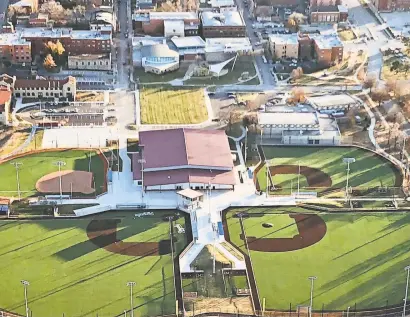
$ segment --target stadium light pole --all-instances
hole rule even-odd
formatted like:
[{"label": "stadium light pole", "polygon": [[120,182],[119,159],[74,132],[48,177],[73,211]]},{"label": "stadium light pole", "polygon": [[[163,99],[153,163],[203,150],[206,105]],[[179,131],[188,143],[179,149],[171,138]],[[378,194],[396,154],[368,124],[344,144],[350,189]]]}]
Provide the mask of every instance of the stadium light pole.
[{"label": "stadium light pole", "polygon": [[13,163],[9,163],[14,166],[16,170],[17,189],[18,193],[18,199],[21,200],[20,181],[19,183],[19,169],[22,164],[23,166],[23,163],[19,162],[11,162]]},{"label": "stadium light pole", "polygon": [[24,280],[21,281],[21,282],[24,288],[25,305],[26,315],[26,317],[29,317],[28,298],[27,297],[27,286],[29,286],[30,285],[28,281]]},{"label": "stadium light pole", "polygon": [[347,313],[346,317],[349,317],[350,307],[349,305],[347,308]]},{"label": "stadium light pole", "polygon": [[405,271],[407,271],[407,276],[406,285],[405,294],[403,310],[403,317],[407,316],[406,315],[406,309],[408,293],[409,280],[410,274],[410,265],[405,267]]},{"label": "stadium light pole", "polygon": [[136,282],[127,282],[127,286],[131,287],[130,288],[130,297],[131,313],[131,317],[134,317],[133,310],[134,312],[133,303],[133,288],[136,284]]},{"label": "stadium light pole", "polygon": [[60,204],[62,200],[62,180],[61,171],[61,167],[66,165],[66,162],[62,161],[58,161],[54,162],[54,165],[58,166],[59,172],[59,183],[60,199]]},{"label": "stadium light pole", "polygon": [[350,164],[355,162],[355,159],[353,158],[343,158],[343,163],[347,164],[346,175],[346,182],[345,195],[346,201],[348,200],[348,196],[349,178],[350,168]]},{"label": "stadium light pole", "polygon": [[297,183],[297,187],[298,197],[300,193],[300,171],[301,167],[300,165],[300,161],[298,161],[298,176],[297,181],[298,185]]},{"label": "stadium light pole", "polygon": [[310,298],[310,306],[309,313],[310,317],[312,316],[312,312],[313,298],[314,281],[315,280],[318,278],[315,276],[310,276],[307,278],[311,281]]}]

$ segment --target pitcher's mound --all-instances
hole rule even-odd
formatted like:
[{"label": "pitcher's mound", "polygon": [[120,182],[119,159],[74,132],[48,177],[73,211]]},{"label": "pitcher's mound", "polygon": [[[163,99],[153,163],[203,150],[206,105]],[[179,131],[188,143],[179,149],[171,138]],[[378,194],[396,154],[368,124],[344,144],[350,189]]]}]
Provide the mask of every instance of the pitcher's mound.
[{"label": "pitcher's mound", "polygon": [[58,193],[60,190],[60,176],[61,174],[62,188],[62,192],[67,193],[71,192],[76,193],[91,194],[95,192],[95,188],[92,188],[92,183],[93,175],[91,172],[81,171],[67,170],[59,172],[54,172],[46,175],[42,177],[37,181],[36,186],[37,191],[43,193]]}]

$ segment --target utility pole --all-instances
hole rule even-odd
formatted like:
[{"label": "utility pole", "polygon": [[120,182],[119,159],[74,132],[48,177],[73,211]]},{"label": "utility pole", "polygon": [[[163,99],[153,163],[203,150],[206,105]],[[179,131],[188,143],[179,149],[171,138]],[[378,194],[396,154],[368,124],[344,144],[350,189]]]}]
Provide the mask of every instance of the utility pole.
[{"label": "utility pole", "polygon": [[24,280],[22,280],[21,283],[23,284],[24,290],[25,303],[26,317],[29,317],[28,298],[27,295],[27,286],[29,286],[30,285],[28,281]]},{"label": "utility pole", "polygon": [[346,175],[346,184],[345,193],[346,201],[348,201],[349,197],[349,191],[348,193],[349,185],[349,178],[350,168],[350,164],[355,162],[355,159],[353,158],[343,158],[343,163],[347,164]]},{"label": "utility pole", "polygon": [[298,197],[300,193],[300,172],[301,168],[300,161],[298,161],[298,174],[297,183],[297,187]]},{"label": "utility pole", "polygon": [[131,317],[134,317],[134,313],[133,300],[133,288],[136,284],[136,282],[127,282],[127,286],[131,287],[130,288],[130,297],[131,313]]},{"label": "utility pole", "polygon": [[408,293],[409,280],[410,274],[410,266],[406,266],[405,269],[406,272],[407,270],[407,276],[406,285],[405,294],[403,310],[403,317],[407,316],[406,315],[406,309]]},{"label": "utility pole", "polygon": [[66,162],[62,161],[58,161],[54,162],[54,165],[58,166],[59,172],[59,183],[60,199],[60,204],[62,201],[62,182],[61,167],[66,165]]},{"label": "utility pole", "polygon": [[14,166],[16,170],[17,189],[18,193],[18,199],[21,200],[20,181],[19,183],[19,169],[21,165],[22,167],[23,163],[19,162],[11,162],[13,163],[9,163]]}]

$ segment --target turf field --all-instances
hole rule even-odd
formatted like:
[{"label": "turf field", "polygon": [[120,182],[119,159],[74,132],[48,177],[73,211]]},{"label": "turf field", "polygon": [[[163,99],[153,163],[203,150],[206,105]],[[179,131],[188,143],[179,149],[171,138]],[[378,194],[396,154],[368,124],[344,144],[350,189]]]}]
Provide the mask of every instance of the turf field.
[{"label": "turf field", "polygon": [[[404,294],[406,276],[404,269],[410,262],[409,250],[410,246],[410,215],[401,212],[378,214],[320,214],[319,216],[310,214],[308,219],[301,222],[306,227],[312,216],[316,218],[326,225],[326,231],[322,239],[307,247],[287,252],[266,252],[254,250],[252,239],[265,244],[278,242],[283,244],[292,240],[301,241],[299,236],[294,237],[295,231],[304,236],[295,224],[295,220],[291,221],[289,215],[280,213],[294,211],[301,212],[301,207],[278,207],[274,208],[254,208],[247,211],[253,213],[264,213],[255,217],[244,218],[244,224],[260,298],[266,297],[266,308],[288,310],[290,302],[294,308],[298,305],[309,305],[310,286],[308,276],[316,276],[313,308],[318,310],[322,308],[342,310],[357,305],[357,309],[365,309],[385,306],[388,299],[389,305],[401,305]],[[244,241],[240,238],[241,231],[239,219],[232,216],[240,211],[244,213],[245,209],[230,209],[227,213],[226,218],[230,240],[245,252]],[[268,229],[261,225],[269,222],[274,226]],[[317,230],[312,225],[309,229]],[[311,231],[308,237],[313,236]],[[278,239],[267,240],[273,237]],[[273,212],[280,214],[268,214]]]},{"label": "turf field", "polygon": [[205,122],[208,118],[207,108],[205,104],[204,93],[204,89],[179,89],[166,87],[148,88],[144,87],[140,92],[141,114],[141,122],[144,124],[195,124]]},{"label": "turf field", "polygon": [[[344,188],[346,184],[346,171],[347,165],[343,163],[343,158],[355,158],[356,161],[350,165],[349,185],[353,187],[372,187],[401,185],[400,176],[396,177],[399,172],[390,162],[380,156],[376,155],[369,151],[353,147],[284,147],[264,146],[263,148],[266,158],[269,162],[273,184],[281,188],[280,193],[290,193],[291,187],[295,192],[297,189],[299,161],[302,167],[302,172],[300,176],[300,188],[315,188],[318,192],[327,188]],[[261,190],[266,191],[266,165],[257,174],[258,182]],[[287,174],[280,172],[282,166],[294,167],[294,171]],[[305,167],[311,168],[305,172],[311,176],[309,185],[307,177],[304,173]]]},{"label": "turf field", "polygon": [[[28,289],[29,305],[33,317],[72,316],[123,316],[123,312],[130,309],[130,289],[125,285],[129,281],[135,281],[134,294],[135,316],[155,316],[165,314],[173,314],[175,310],[175,301],[173,277],[173,269],[170,248],[169,222],[163,220],[164,212],[155,212],[155,216],[134,217],[135,211],[123,212],[116,211],[89,218],[62,220],[16,221],[0,221],[0,262],[2,267],[0,282],[0,307],[24,315],[24,304],[23,289],[20,281],[24,279],[30,282]],[[90,240],[91,228],[117,220],[117,234],[110,234]],[[147,256],[132,256],[123,253],[140,252],[139,248],[131,245],[142,242],[148,245],[159,242],[159,255],[151,253]],[[177,253],[186,245],[185,234],[179,234],[174,231],[174,243]],[[185,218],[179,218],[176,222],[184,226]],[[165,213],[173,214],[172,210]],[[102,243],[104,248],[98,247]],[[108,244],[107,238],[112,244]]]},{"label": "turf field", "polygon": [[[88,171],[90,165],[94,177],[96,189],[96,193],[99,194],[103,192],[103,187],[105,175],[104,166],[103,162],[99,155],[95,152],[86,150],[63,150],[65,151],[45,152],[32,154],[0,164],[0,196],[17,196],[17,184],[15,167],[11,163],[17,162],[22,164],[19,168],[20,188],[22,197],[26,197],[31,196],[37,193],[35,184],[43,176],[58,171],[58,167],[52,163],[61,160],[67,164],[61,170],[69,170]],[[89,158],[91,154],[91,165]]]}]

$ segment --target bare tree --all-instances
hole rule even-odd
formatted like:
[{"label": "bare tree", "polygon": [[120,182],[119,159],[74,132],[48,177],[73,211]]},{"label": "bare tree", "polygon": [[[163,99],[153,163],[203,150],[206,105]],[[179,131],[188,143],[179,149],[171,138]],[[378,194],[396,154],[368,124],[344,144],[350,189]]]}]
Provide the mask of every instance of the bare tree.
[{"label": "bare tree", "polygon": [[398,82],[394,79],[390,79],[386,81],[385,86],[388,93],[393,92],[394,96],[395,96],[396,89],[397,83]]},{"label": "bare tree", "polygon": [[389,96],[388,92],[385,87],[381,88],[374,89],[371,95],[371,97],[374,101],[378,102],[378,106],[380,107],[382,102],[386,100],[388,100]]},{"label": "bare tree", "polygon": [[292,70],[291,74],[291,78],[294,80],[300,79],[303,75],[303,69],[300,67],[297,68]]},{"label": "bare tree", "polygon": [[363,86],[366,89],[370,89],[370,93],[372,93],[372,89],[376,86],[377,82],[377,80],[375,76],[367,76],[364,81]]}]

